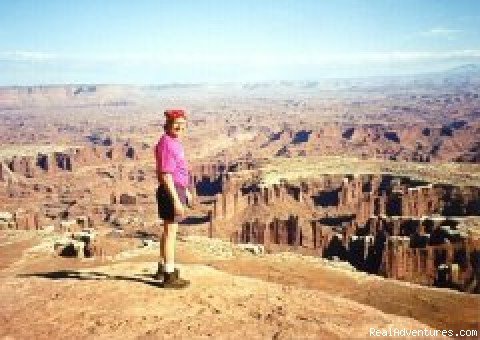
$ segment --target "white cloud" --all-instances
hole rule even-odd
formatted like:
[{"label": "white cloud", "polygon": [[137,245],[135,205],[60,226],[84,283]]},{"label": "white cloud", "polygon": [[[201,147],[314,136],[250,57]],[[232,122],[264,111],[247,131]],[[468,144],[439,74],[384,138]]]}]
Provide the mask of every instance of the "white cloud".
[{"label": "white cloud", "polygon": [[193,64],[204,65],[202,64],[217,65],[238,65],[242,64],[262,66],[279,65],[319,65],[342,64],[385,63],[406,62],[437,61],[457,59],[475,59],[480,58],[480,50],[455,50],[435,52],[429,51],[398,51],[376,52],[332,53],[316,53],[308,54],[304,53],[292,54],[283,54],[279,53],[275,54],[261,53],[237,54],[230,55],[217,53],[213,54],[186,53],[168,54],[138,54],[90,56],[88,57],[76,56],[81,60],[89,60],[99,62],[109,62],[123,64],[185,64],[189,65]]},{"label": "white cloud", "polygon": [[436,27],[425,31],[420,32],[419,35],[426,37],[433,37],[446,38],[451,39],[455,37],[459,34],[463,32],[463,30],[445,28],[443,27]]},{"label": "white cloud", "polygon": [[0,60],[9,61],[43,61],[55,59],[59,56],[55,54],[43,52],[31,51],[5,51],[0,53]]},{"label": "white cloud", "polygon": [[335,60],[345,63],[352,63],[356,64],[361,63],[378,63],[413,62],[436,61],[445,61],[457,59],[475,59],[480,58],[480,50],[452,50],[450,51],[433,52],[431,51],[393,51],[389,52],[357,53],[352,54],[335,56]]},{"label": "white cloud", "polygon": [[191,53],[160,54],[150,53],[132,53],[124,54],[120,53],[102,54],[59,54],[29,51],[0,52],[0,60],[23,62],[42,62],[53,61],[73,65],[84,65],[107,64],[111,66],[146,66],[150,67],[161,66],[221,66],[232,67],[239,66],[270,67],[295,66],[321,66],[354,65],[386,63],[409,63],[435,61],[480,61],[480,50],[476,49],[468,50],[452,50],[435,52],[431,51],[397,51],[375,52],[329,53],[305,53],[289,54],[279,53],[275,54],[263,53],[236,54],[218,53],[213,54]]}]

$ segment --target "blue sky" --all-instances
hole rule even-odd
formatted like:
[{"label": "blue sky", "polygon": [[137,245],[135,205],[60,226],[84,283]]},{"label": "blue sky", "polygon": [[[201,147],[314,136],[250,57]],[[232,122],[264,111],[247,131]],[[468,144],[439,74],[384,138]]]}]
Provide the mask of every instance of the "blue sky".
[{"label": "blue sky", "polygon": [[335,0],[290,1],[284,0],[205,1],[201,0],[181,1],[74,0],[50,1],[0,0],[0,85],[54,84],[63,83],[118,83],[155,84],[173,82],[205,82],[295,80],[313,80],[328,77],[340,77],[415,73],[439,70],[463,64],[480,62],[480,0]]}]

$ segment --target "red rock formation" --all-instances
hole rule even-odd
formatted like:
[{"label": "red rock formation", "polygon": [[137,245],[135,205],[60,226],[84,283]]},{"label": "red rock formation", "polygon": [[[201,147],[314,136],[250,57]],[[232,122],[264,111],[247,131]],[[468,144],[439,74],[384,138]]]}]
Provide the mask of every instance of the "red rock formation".
[{"label": "red rock formation", "polygon": [[21,230],[35,230],[39,229],[38,218],[38,214],[34,212],[22,210],[20,209],[16,211],[14,215],[14,219],[16,224],[16,229]]}]

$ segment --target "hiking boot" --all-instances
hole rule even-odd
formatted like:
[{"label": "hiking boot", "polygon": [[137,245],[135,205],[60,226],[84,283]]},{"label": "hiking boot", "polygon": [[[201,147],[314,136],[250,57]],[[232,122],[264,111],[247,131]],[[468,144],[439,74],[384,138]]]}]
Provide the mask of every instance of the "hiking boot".
[{"label": "hiking boot", "polygon": [[[158,264],[158,268],[157,273],[154,274],[154,279],[157,280],[163,280],[164,278],[165,266],[163,263],[159,262]],[[176,276],[174,277],[177,278],[179,277],[179,272],[178,268],[174,268],[174,272],[172,273]]]},{"label": "hiking boot", "polygon": [[162,285],[163,288],[182,289],[187,287],[190,283],[190,281],[177,277],[175,277],[175,273],[169,273],[165,272],[164,275],[164,279]]}]

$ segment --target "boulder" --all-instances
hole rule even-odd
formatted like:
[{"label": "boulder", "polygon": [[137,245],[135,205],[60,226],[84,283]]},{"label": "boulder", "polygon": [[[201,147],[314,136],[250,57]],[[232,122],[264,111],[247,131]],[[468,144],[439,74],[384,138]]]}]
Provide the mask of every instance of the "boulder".
[{"label": "boulder", "polygon": [[13,220],[13,214],[9,212],[0,212],[0,222],[9,222]]},{"label": "boulder", "polygon": [[265,254],[265,250],[264,245],[258,244],[238,244],[237,247],[243,250],[248,251],[255,255]]}]

